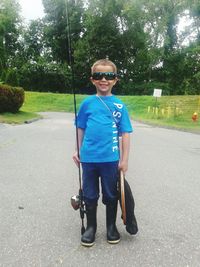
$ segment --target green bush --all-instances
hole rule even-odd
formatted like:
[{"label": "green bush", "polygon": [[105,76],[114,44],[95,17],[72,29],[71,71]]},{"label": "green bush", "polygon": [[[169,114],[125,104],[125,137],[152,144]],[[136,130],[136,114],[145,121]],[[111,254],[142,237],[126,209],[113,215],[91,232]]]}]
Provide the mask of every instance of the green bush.
[{"label": "green bush", "polygon": [[6,76],[6,70],[3,70],[1,74],[1,78],[0,76],[1,81],[5,82]]},{"label": "green bush", "polygon": [[8,85],[2,84],[0,84],[0,113],[6,112],[17,113],[22,105],[24,101],[24,89],[20,87],[12,87]]},{"label": "green bush", "polygon": [[54,92],[65,93],[70,92],[71,94],[71,72],[68,66],[63,65],[59,64],[53,64],[55,63],[48,64],[44,62],[39,62],[37,63],[30,63],[24,64],[22,68],[18,71],[18,75],[19,83],[21,86],[27,90],[31,91],[50,92]]},{"label": "green bush", "polygon": [[9,69],[6,74],[5,81],[5,83],[9,84],[13,86],[18,86],[19,84],[18,78],[17,71],[16,69]]},{"label": "green bush", "polygon": [[[137,83],[132,81],[126,82],[122,80],[120,80],[119,85],[117,88],[116,92],[117,94],[126,95],[153,95],[154,89],[162,89],[162,95],[169,95],[170,88],[168,83],[164,83],[155,81],[149,82],[144,83],[146,82]],[[118,89],[119,87],[119,91]]]}]

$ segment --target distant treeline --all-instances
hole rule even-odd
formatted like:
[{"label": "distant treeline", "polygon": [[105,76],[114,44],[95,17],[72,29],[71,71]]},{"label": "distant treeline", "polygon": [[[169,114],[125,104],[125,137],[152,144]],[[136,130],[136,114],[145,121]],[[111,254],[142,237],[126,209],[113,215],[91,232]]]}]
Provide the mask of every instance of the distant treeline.
[{"label": "distant treeline", "polygon": [[[33,20],[28,25],[24,25],[20,12],[20,6],[17,0],[1,0],[0,7],[0,80],[14,86],[20,86],[28,90],[37,91],[45,91],[71,93],[72,88],[71,84],[72,76],[70,65],[69,44],[71,38],[72,59],[74,63],[74,71],[76,92],[87,93],[95,92],[89,81],[91,65],[98,59],[108,57],[117,64],[120,81],[115,89],[117,94],[134,95],[151,95],[154,88],[162,88],[165,95],[200,94],[200,1],[192,0],[154,0],[150,1],[144,0],[61,0],[43,0],[45,15],[43,19]],[[180,21],[188,21],[188,26],[180,30]]]}]

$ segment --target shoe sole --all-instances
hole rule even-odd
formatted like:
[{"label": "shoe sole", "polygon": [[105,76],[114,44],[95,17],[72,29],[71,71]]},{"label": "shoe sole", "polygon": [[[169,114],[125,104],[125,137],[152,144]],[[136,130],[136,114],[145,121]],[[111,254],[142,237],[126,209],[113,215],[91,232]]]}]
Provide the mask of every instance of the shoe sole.
[{"label": "shoe sole", "polygon": [[87,243],[81,242],[81,245],[87,247],[92,247],[95,243],[96,242],[91,243]]},{"label": "shoe sole", "polygon": [[119,240],[108,240],[106,241],[110,244],[118,244],[120,242],[120,238]]}]

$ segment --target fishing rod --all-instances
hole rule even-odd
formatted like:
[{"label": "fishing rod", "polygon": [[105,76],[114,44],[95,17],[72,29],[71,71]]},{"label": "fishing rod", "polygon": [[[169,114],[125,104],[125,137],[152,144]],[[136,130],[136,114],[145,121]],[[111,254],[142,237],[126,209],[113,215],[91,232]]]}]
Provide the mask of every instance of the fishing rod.
[{"label": "fishing rod", "polygon": [[[79,138],[78,135],[77,116],[77,107],[76,100],[75,83],[74,66],[74,62],[72,56],[71,34],[71,27],[69,18],[68,1],[69,0],[65,0],[66,10],[67,30],[68,50],[68,55],[69,65],[71,69],[71,82],[73,95],[74,109],[75,124],[76,132],[76,139],[77,155],[80,160]],[[81,173],[80,162],[78,165],[79,189],[79,195],[77,196],[73,196],[71,199],[71,203],[73,207],[75,210],[79,209],[80,211],[80,215],[82,223],[81,232],[82,235],[85,232],[84,221],[85,207],[83,199],[82,185],[81,178]]]}]

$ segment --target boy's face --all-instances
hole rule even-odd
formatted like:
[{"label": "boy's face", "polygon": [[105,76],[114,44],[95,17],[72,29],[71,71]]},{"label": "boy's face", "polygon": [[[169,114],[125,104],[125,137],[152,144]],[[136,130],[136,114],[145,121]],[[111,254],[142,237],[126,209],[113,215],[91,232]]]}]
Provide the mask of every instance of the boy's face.
[{"label": "boy's face", "polygon": [[[116,84],[117,80],[118,80],[116,76],[113,80],[107,80],[104,76],[103,78],[98,80],[91,77],[91,82],[95,85],[97,92],[98,95],[107,96],[111,95],[111,93],[112,87]],[[113,67],[111,66],[98,65],[94,67],[93,73],[114,73]]]}]

